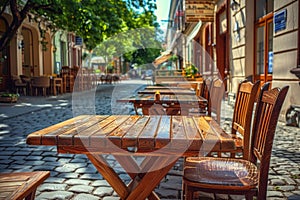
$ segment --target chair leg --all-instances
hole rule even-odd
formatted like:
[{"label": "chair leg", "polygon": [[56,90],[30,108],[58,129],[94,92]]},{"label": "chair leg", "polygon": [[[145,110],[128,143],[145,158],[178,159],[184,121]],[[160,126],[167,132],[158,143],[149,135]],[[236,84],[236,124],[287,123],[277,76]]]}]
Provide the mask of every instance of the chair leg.
[{"label": "chair leg", "polygon": [[193,198],[193,192],[192,187],[191,189],[188,185],[185,184],[184,188],[185,186],[184,193],[184,199],[187,200],[192,200]]},{"label": "chair leg", "polygon": [[253,200],[253,195],[251,194],[246,194],[245,196],[246,200]]}]

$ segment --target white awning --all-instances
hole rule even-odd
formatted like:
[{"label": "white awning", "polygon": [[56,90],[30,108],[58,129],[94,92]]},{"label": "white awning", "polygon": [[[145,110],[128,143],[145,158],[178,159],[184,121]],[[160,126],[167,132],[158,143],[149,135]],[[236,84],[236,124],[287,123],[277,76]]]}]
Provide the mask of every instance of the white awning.
[{"label": "white awning", "polygon": [[193,40],[198,33],[202,25],[202,21],[200,20],[196,25],[189,35],[187,37],[187,44],[192,40]]},{"label": "white awning", "polygon": [[172,52],[167,50],[168,51],[165,51],[160,54],[162,55],[158,57],[153,61],[153,65],[156,67],[162,63],[167,61],[172,55]]}]

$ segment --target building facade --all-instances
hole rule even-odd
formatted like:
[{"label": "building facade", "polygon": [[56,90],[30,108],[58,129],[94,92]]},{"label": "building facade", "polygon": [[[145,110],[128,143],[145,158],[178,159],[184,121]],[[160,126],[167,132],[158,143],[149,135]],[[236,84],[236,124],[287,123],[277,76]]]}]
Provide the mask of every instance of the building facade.
[{"label": "building facade", "polygon": [[[170,9],[169,17],[175,21],[176,13],[181,13],[183,17],[183,21],[178,30],[184,35],[184,40],[182,48],[184,52],[179,56],[182,56],[183,63],[182,68],[187,63],[194,63],[199,69],[204,78],[217,76],[223,79],[226,84],[226,91],[227,95],[233,94],[237,91],[238,83],[242,80],[247,79],[254,82],[260,80],[262,84],[268,81],[272,83],[272,87],[282,87],[286,85],[290,85],[290,89],[284,104],[280,118],[283,122],[287,113],[291,106],[300,105],[300,81],[299,68],[300,63],[299,38],[300,34],[299,27],[299,11],[300,9],[299,0],[287,0],[285,1],[277,0],[199,0],[195,1],[187,0],[180,1],[172,1],[170,6],[177,9]],[[173,35],[167,39],[170,48],[175,48],[170,45],[175,42],[172,41]],[[174,29],[174,24],[170,23],[169,29]]]},{"label": "building facade", "polygon": [[[1,52],[0,73],[1,80],[0,85],[0,91],[9,91],[12,87],[12,75],[23,75],[29,77],[39,76],[44,75],[59,74],[62,66],[81,66],[82,42],[75,34],[59,30],[51,29],[50,23],[44,20],[40,17],[29,13],[28,15],[18,30],[16,35],[14,35],[7,49]],[[8,13],[6,13],[0,17],[0,35],[7,31],[8,27],[13,17]]]}]

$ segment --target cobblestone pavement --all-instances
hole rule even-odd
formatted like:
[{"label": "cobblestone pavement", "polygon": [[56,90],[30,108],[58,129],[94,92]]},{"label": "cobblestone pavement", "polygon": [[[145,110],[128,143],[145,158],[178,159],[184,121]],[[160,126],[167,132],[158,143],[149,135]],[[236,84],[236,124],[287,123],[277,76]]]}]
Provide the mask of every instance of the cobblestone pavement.
[{"label": "cobblestone pavement", "polygon": [[[77,98],[89,99],[82,107],[73,105],[72,95],[68,94],[56,98],[50,97],[46,98],[42,97],[22,97],[17,104],[0,104],[0,172],[9,172],[43,170],[47,170],[51,171],[51,176],[39,187],[36,195],[36,199],[60,199],[85,200],[102,199],[106,200],[119,199],[117,195],[109,185],[96,170],[85,155],[61,154],[57,154],[56,148],[51,146],[30,146],[26,144],[26,136],[30,133],[73,117],[74,114],[90,112],[98,114],[135,114],[131,105],[120,105],[115,103],[115,99],[123,96],[130,95],[142,86],[143,82],[136,84],[131,84],[128,82],[115,85],[100,85],[97,90],[93,92],[94,96],[90,94],[84,94]],[[300,199],[300,141],[299,128],[286,126],[280,121],[277,128],[271,161],[268,192],[268,199]],[[162,199],[180,199],[181,191],[182,160],[179,160],[155,191]],[[130,180],[129,177],[111,155],[107,157],[108,162],[115,167],[122,178],[127,184]],[[223,127],[228,128],[232,109],[225,101],[223,105],[226,120]],[[227,197],[220,195],[219,199],[228,199]],[[240,196],[230,197],[236,199],[242,199]],[[200,199],[209,199],[207,195]]]}]

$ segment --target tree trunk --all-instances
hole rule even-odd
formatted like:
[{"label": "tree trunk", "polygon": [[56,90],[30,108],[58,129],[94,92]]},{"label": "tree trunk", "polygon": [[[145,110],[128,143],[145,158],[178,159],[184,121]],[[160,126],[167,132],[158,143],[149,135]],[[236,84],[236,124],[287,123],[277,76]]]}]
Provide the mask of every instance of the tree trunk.
[{"label": "tree trunk", "polygon": [[17,2],[16,0],[11,0],[10,3],[10,7],[13,18],[13,19],[6,32],[4,32],[4,33],[0,39],[0,51],[2,51],[9,46],[9,44],[12,39],[17,32],[19,28],[23,22],[27,15],[31,7],[31,4],[28,3],[31,1],[28,1],[24,8],[21,11],[21,13],[18,9]]}]

